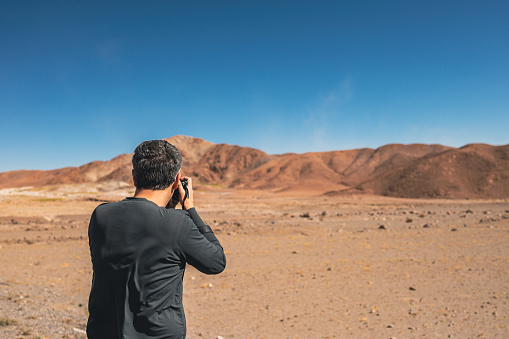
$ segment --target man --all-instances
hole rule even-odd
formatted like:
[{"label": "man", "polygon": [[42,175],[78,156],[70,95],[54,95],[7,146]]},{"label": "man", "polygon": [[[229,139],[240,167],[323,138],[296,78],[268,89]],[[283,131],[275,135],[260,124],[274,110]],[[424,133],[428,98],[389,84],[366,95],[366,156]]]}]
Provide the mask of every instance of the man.
[{"label": "man", "polygon": [[[186,324],[182,301],[183,279],[186,262],[207,274],[218,274],[224,270],[226,261],[222,247],[209,226],[204,224],[194,207],[192,178],[181,176],[182,156],[176,147],[163,140],[153,140],[141,143],[136,149],[132,159],[135,194],[121,201],[98,206],[92,214],[89,226],[89,241],[93,271],[92,286],[89,299],[89,317],[87,327],[87,338],[111,339],[116,338],[184,338],[186,334]],[[178,201],[172,201],[172,194],[178,189]],[[187,194],[180,180],[187,182]],[[182,210],[175,209],[175,205],[180,202]]]}]

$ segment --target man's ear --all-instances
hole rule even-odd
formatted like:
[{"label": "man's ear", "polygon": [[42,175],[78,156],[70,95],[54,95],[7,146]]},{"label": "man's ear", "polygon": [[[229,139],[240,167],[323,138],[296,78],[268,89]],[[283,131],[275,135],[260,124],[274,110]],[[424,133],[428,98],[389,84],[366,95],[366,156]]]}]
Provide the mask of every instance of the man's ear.
[{"label": "man's ear", "polygon": [[175,180],[172,185],[172,189],[174,190],[178,188],[178,185],[181,175],[180,171],[177,175]]},{"label": "man's ear", "polygon": [[136,186],[136,180],[134,174],[134,168],[132,171],[132,177],[135,188]]}]

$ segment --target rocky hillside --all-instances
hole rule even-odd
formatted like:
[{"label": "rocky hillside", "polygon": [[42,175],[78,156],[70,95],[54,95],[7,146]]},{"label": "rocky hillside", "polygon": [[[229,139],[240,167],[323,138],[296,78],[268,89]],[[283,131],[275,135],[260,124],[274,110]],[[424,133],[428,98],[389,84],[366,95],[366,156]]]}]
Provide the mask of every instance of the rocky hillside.
[{"label": "rocky hillside", "polygon": [[[386,145],[376,149],[367,148],[354,150],[297,154],[269,155],[257,149],[223,144],[215,144],[201,139],[184,136],[176,136],[166,139],[180,149],[184,158],[184,173],[195,178],[197,182],[220,185],[234,188],[257,189],[273,189],[281,191],[307,190],[311,193],[332,195],[359,192],[398,197],[429,198],[509,198],[509,145],[497,146],[482,144],[471,144],[458,149],[439,145],[413,144],[409,145],[395,144]],[[71,167],[48,171],[15,171],[0,173],[0,188],[109,181],[107,180],[131,182],[131,154],[124,154],[108,161],[97,161],[78,167]]]},{"label": "rocky hillside", "polygon": [[440,197],[455,198],[509,198],[509,145],[501,146],[492,146],[484,144],[472,144],[456,149],[449,149],[445,151],[427,155],[411,161],[406,164],[391,170],[387,170],[360,184],[362,188],[377,194],[400,197],[423,197],[436,198]]}]

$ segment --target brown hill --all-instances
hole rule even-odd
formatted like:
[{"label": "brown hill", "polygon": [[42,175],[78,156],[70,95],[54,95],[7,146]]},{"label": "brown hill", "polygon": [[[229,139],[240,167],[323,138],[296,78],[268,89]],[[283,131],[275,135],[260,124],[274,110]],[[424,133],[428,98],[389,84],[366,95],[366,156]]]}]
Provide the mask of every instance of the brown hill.
[{"label": "brown hill", "polygon": [[393,144],[381,147],[375,150],[367,148],[354,150],[297,154],[286,154],[264,159],[263,163],[231,183],[232,187],[263,188],[282,188],[286,189],[302,185],[320,190],[335,191],[342,191],[358,184],[381,173],[393,170],[425,155],[437,153],[450,148],[439,145],[424,145],[420,144],[408,145]]},{"label": "brown hill", "polygon": [[[365,192],[396,197],[495,198],[505,198],[509,196],[509,146],[493,146],[482,144],[467,145],[459,149],[438,145],[413,144],[409,145],[391,144],[375,149],[366,148],[353,150],[296,154],[269,155],[257,149],[224,144],[215,144],[201,139],[184,136],[174,136],[166,140],[178,147],[184,158],[183,173],[194,177],[196,182],[218,184],[234,188],[267,189],[283,191],[306,190],[313,194],[342,194],[350,192]],[[124,154],[108,161],[97,161],[78,167],[71,167],[48,171],[15,171],[0,173],[0,188],[60,184],[112,181],[131,182],[131,154]]]},{"label": "brown hill", "polygon": [[178,148],[182,155],[185,160],[183,165],[191,166],[197,163],[212,147],[216,146],[215,144],[204,140],[203,139],[190,137],[188,136],[179,135],[164,139],[170,143]]},{"label": "brown hill", "polygon": [[359,186],[376,194],[398,197],[436,198],[438,197],[453,198],[509,198],[509,145],[501,146],[493,146],[482,144],[471,144],[458,149],[451,149],[438,153],[429,154],[392,170],[387,170]]},{"label": "brown hill", "polygon": [[219,144],[210,148],[206,154],[195,164],[191,166],[192,175],[207,183],[221,183],[227,185],[250,170],[258,166],[269,156],[265,153],[255,149],[244,147]]},{"label": "brown hill", "polygon": [[[114,168],[110,168],[116,158],[106,162],[97,162],[87,173],[93,173],[98,172],[103,175],[98,175],[94,178],[88,175],[87,179],[90,179],[86,182],[92,182],[99,181],[99,182],[111,180],[132,183],[132,153],[120,155],[122,162],[116,162]],[[170,138],[164,139],[177,147],[181,153],[184,159],[184,166],[183,171],[186,173],[191,170],[194,166],[207,152],[211,148],[216,145],[212,143],[199,138],[195,138],[179,135]]]},{"label": "brown hill", "polygon": [[39,186],[55,184],[71,184],[103,181],[111,178],[115,180],[121,181],[125,180],[125,176],[116,175],[112,177],[112,173],[117,172],[120,168],[124,167],[131,162],[131,155],[124,154],[107,161],[95,161],[79,167],[68,167],[60,169],[46,171],[36,170],[29,170],[13,171],[0,173],[0,188],[32,186]]}]

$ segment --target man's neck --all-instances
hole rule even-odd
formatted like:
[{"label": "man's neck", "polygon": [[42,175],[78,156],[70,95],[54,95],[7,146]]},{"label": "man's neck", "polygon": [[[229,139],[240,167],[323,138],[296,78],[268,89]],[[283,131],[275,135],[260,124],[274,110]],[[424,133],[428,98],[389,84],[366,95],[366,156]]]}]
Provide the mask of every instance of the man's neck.
[{"label": "man's neck", "polygon": [[144,198],[155,203],[157,205],[161,207],[166,207],[167,204],[173,192],[172,191],[170,186],[168,189],[162,190],[136,189],[134,197],[139,198]]}]

